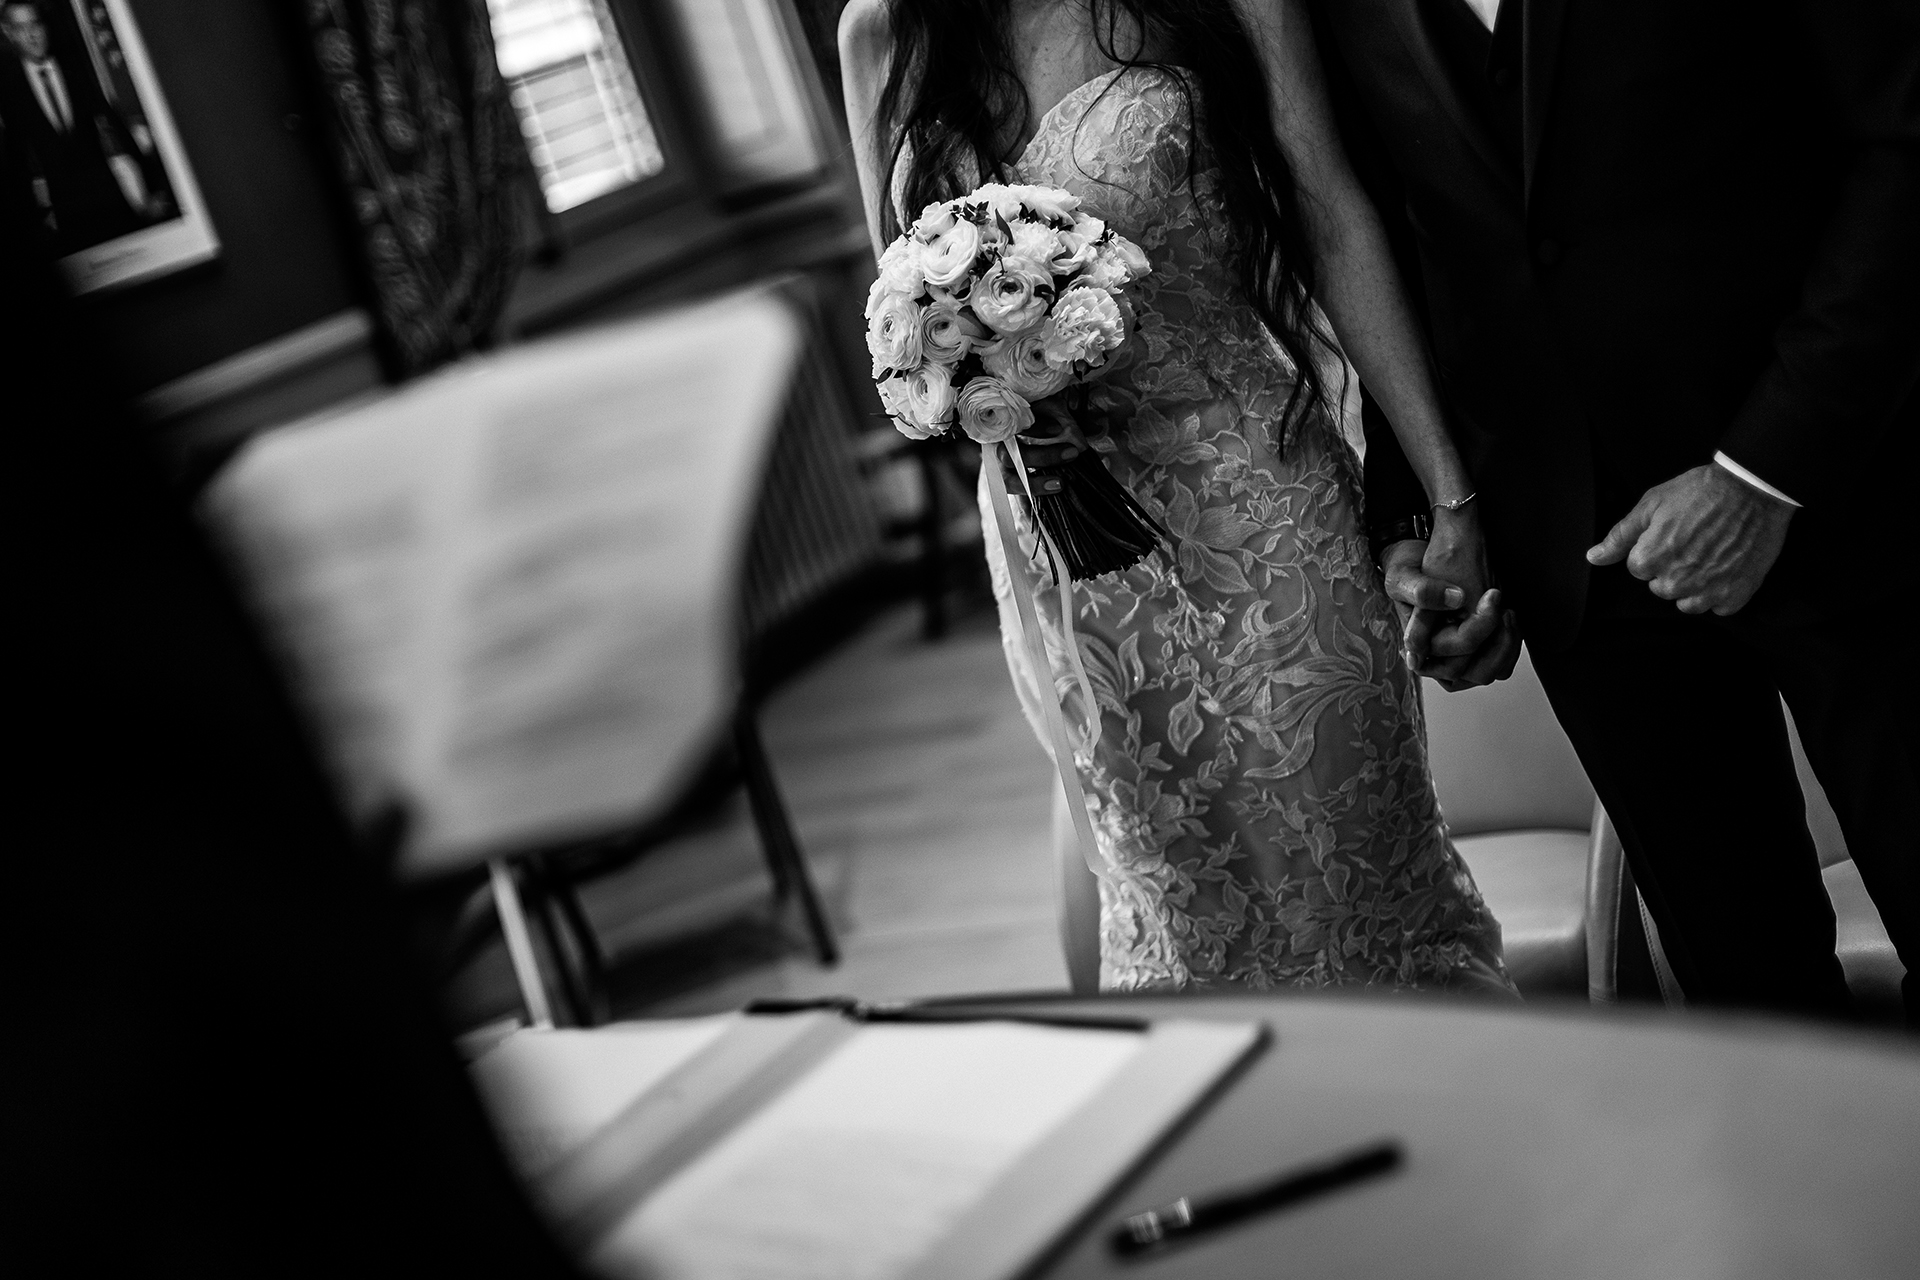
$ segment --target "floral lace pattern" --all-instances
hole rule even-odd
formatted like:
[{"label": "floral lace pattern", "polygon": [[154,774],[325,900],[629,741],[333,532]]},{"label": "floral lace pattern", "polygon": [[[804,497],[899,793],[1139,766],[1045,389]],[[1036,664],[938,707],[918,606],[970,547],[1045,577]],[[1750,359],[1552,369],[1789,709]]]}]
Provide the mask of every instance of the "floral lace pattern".
[{"label": "floral lace pattern", "polygon": [[[1110,469],[1173,534],[1173,545],[1125,573],[1072,585],[1078,643],[1100,708],[1101,738],[1076,760],[1089,796],[1101,863],[1101,986],[1106,989],[1382,985],[1507,985],[1497,926],[1447,836],[1426,761],[1418,685],[1398,654],[1396,617],[1372,567],[1358,509],[1357,459],[1330,414],[1320,409],[1298,421],[1283,453],[1274,433],[1294,383],[1292,365],[1266,332],[1226,267],[1229,227],[1213,178],[1203,165],[1189,188],[1192,137],[1185,98],[1169,70],[1132,67],[1079,87],[1049,113],[1018,165],[1017,180],[1063,187],[1147,252],[1155,271],[1137,286],[1138,332],[1091,393],[1090,418],[1114,425],[1095,442]],[[1037,595],[1050,659],[1049,683],[1074,724],[1084,720],[1058,627],[1061,600],[1023,518],[1017,522],[1022,551],[1010,564],[987,517],[988,551],[1013,680],[1041,742],[1037,681],[1018,643],[1008,572],[1026,574]]]}]

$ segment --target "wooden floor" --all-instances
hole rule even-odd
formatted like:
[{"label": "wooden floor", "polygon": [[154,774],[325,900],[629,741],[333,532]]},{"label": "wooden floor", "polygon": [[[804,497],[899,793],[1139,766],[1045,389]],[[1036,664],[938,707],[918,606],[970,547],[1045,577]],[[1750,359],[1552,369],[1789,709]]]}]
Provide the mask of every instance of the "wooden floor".
[{"label": "wooden floor", "polygon": [[[584,905],[610,958],[614,1017],[680,1014],[728,1009],[755,998],[845,995],[873,999],[1066,990],[1049,856],[1050,766],[1022,716],[1009,682],[990,604],[964,612],[946,639],[924,641],[917,608],[897,608],[776,694],[764,709],[762,725],[772,764],[846,954],[831,970],[814,961],[796,914],[771,911],[770,884],[743,798],[737,796],[701,831],[654,851],[625,871],[586,888]],[[456,1019],[468,1027],[518,1010],[505,957],[496,946],[464,973],[455,992]]]}]

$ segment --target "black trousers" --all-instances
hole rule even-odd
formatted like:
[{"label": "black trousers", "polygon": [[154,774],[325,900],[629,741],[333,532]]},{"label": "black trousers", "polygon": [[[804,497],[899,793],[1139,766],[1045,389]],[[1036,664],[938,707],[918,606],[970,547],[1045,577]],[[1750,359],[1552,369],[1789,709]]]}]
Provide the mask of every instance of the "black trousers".
[{"label": "black trousers", "polygon": [[1690,1002],[1842,1015],[1849,1005],[1843,973],[1834,953],[1835,924],[1809,831],[1779,701],[1784,696],[1813,768],[1836,810],[1848,847],[1908,971],[1902,991],[1909,1026],[1920,1024],[1920,770],[1913,744],[1916,709],[1911,633],[1895,621],[1911,607],[1920,578],[1910,567],[1883,563],[1899,544],[1826,536],[1816,527],[1792,530],[1782,557],[1748,607],[1728,618],[1683,615],[1617,566],[1593,572],[1586,618],[1571,648],[1532,655],[1543,686],[1615,825],[1677,978]]}]

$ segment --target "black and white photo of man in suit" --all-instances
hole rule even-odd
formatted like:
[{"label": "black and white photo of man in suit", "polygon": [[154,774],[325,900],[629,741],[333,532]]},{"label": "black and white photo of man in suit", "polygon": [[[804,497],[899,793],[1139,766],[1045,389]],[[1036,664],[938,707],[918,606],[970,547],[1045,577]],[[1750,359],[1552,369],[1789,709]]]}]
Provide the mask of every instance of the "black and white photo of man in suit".
[{"label": "black and white photo of man in suit", "polygon": [[17,151],[32,178],[35,200],[58,253],[65,256],[147,226],[158,211],[141,167],[83,52],[56,45],[38,3],[5,3],[0,6],[0,31],[7,47],[0,57],[0,126],[5,128],[8,149]]}]

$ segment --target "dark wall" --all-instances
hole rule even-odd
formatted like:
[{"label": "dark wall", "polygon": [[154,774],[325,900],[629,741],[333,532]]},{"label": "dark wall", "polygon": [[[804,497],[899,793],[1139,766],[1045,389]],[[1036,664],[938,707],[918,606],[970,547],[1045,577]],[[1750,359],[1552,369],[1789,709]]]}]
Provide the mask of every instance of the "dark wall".
[{"label": "dark wall", "polygon": [[360,303],[356,276],[316,116],[310,109],[299,47],[298,5],[257,0],[132,0],[132,8],[221,243],[220,257],[206,266],[85,299],[95,327],[106,337],[133,392],[144,391]]}]

